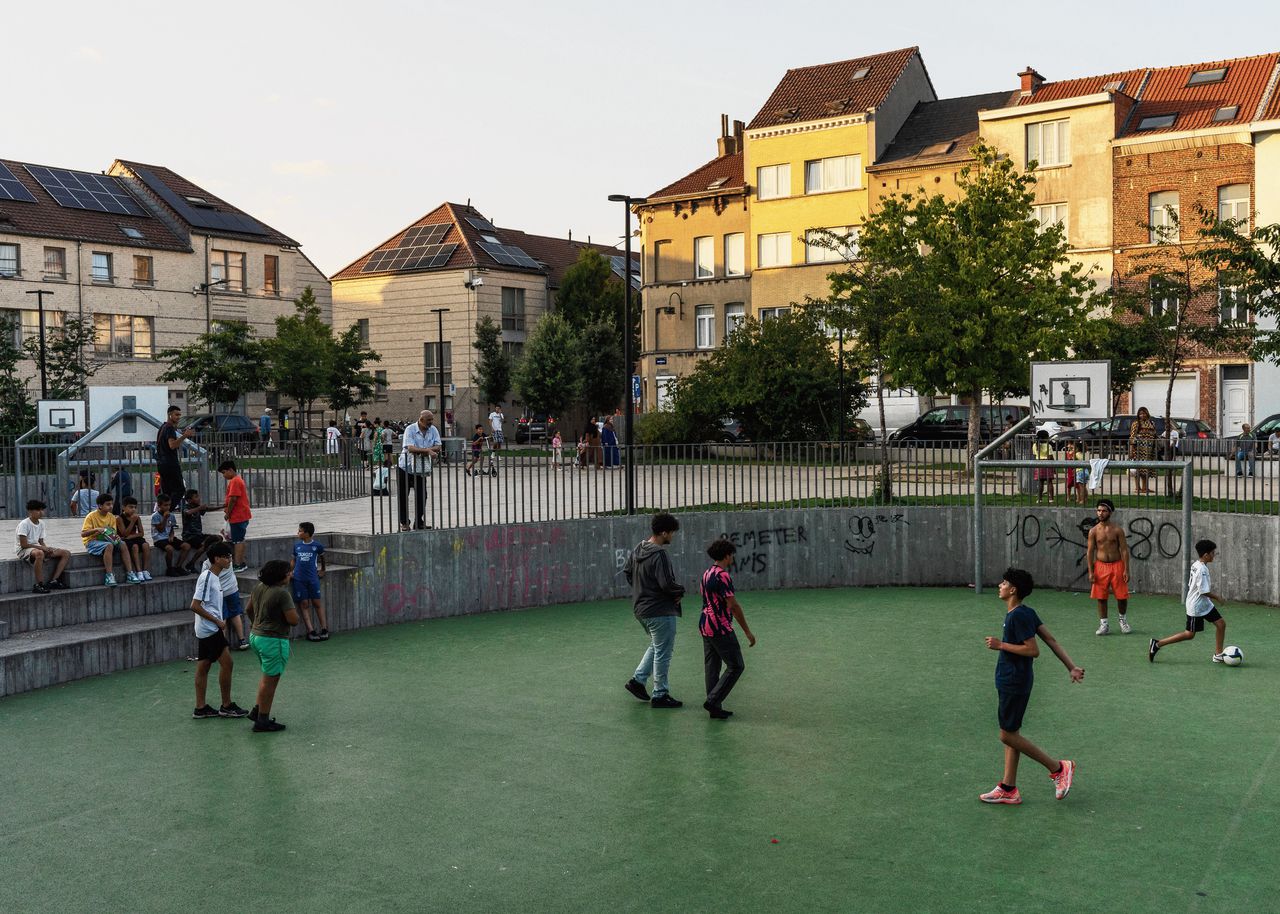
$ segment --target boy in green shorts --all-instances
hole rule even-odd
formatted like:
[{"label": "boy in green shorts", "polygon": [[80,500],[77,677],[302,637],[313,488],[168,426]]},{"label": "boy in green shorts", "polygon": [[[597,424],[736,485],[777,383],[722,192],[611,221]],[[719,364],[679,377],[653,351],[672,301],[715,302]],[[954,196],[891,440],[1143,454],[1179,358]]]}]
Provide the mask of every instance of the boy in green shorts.
[{"label": "boy in green shorts", "polygon": [[287,585],[290,575],[289,563],[282,560],[272,560],[265,563],[259,573],[259,583],[252,592],[247,611],[252,621],[250,644],[260,661],[262,676],[257,693],[257,702],[248,716],[254,721],[253,732],[276,732],[284,730],[286,726],[270,716],[277,686],[290,656],[289,634],[292,626],[298,624],[299,618]]}]

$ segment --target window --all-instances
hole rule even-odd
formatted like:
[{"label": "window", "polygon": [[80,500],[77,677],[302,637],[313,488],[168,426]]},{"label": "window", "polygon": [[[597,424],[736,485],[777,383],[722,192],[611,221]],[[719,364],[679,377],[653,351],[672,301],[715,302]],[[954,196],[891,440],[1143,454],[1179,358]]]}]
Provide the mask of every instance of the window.
[{"label": "window", "polygon": [[858,251],[858,228],[850,226],[806,230],[806,263],[843,262],[856,259]]},{"label": "window", "polygon": [[1179,238],[1179,194],[1175,190],[1150,194],[1149,202],[1150,243],[1157,243],[1161,241],[1177,242]]},{"label": "window", "polygon": [[365,347],[369,346],[369,336],[370,328],[369,319],[358,319],[356,323],[358,330],[358,338],[361,345]]},{"label": "window", "polygon": [[772,234],[761,234],[758,239],[759,249],[757,263],[761,268],[791,265],[791,237],[789,233],[774,233]]},{"label": "window", "polygon": [[849,155],[806,161],[805,166],[805,194],[854,189],[860,187],[861,156],[857,155]]},{"label": "window", "polygon": [[850,77],[850,81],[856,81],[865,78],[869,73],[871,67],[863,67],[856,69]]},{"label": "window", "polygon": [[1221,222],[1238,221],[1240,229],[1247,232],[1249,228],[1250,208],[1250,186],[1246,184],[1235,184],[1219,187],[1218,192],[1218,217]]},{"label": "window", "polygon": [[1068,208],[1066,203],[1056,203],[1033,206],[1033,216],[1040,224],[1040,230],[1043,231],[1055,224],[1061,224],[1064,237],[1066,236],[1068,225],[1067,218]]},{"label": "window", "polygon": [[759,167],[757,171],[757,198],[761,200],[785,197],[790,196],[790,164],[780,164],[778,165]]},{"label": "window", "polygon": [[1214,123],[1224,122],[1233,120],[1238,116],[1239,106],[1234,104],[1233,106],[1226,106],[1216,109],[1212,119]]},{"label": "window", "polygon": [[91,269],[92,281],[100,283],[113,283],[112,255],[109,253],[93,252]]},{"label": "window", "polygon": [[154,285],[153,260],[151,256],[138,255],[133,255],[133,281],[135,285]]},{"label": "window", "polygon": [[1160,275],[1155,275],[1150,278],[1150,313],[1155,317],[1166,316],[1168,325],[1172,326],[1177,323],[1180,306],[1177,283]]},{"label": "window", "polygon": [[758,309],[758,316],[761,323],[777,318],[790,311],[790,307],[772,307]]},{"label": "window", "polygon": [[745,252],[744,233],[732,233],[724,235],[724,270],[726,276],[741,276],[745,274]]},{"label": "window", "polygon": [[1146,130],[1172,127],[1176,122],[1178,114],[1174,113],[1164,115],[1145,117],[1140,120],[1137,128],[1139,131]]},{"label": "window", "polygon": [[1027,145],[1027,162],[1035,161],[1041,166],[1051,166],[1064,165],[1070,162],[1069,120],[1058,120],[1031,124],[1026,127]]},{"label": "window", "polygon": [[714,324],[715,326],[714,305],[697,305],[695,309],[696,343],[697,349],[709,349],[714,347],[715,343]]},{"label": "window", "polygon": [[241,252],[235,252],[220,250],[211,250],[210,255],[210,280],[212,284],[225,280],[225,288],[230,291],[239,292],[245,292],[245,254]]},{"label": "window", "polygon": [[1188,87],[1218,82],[1224,80],[1227,73],[1227,67],[1218,68],[1196,71],[1191,73],[1186,84]]},{"label": "window", "polygon": [[279,257],[276,255],[264,255],[264,277],[263,288],[265,293],[271,295],[278,295],[280,292],[279,277]]},{"label": "window", "polygon": [[374,370],[374,377],[375,383],[374,400],[386,401],[388,398],[387,394],[388,382],[387,370]]},{"label": "window", "polygon": [[9,244],[0,244],[0,276],[16,276],[19,272],[19,246],[15,244]]},{"label": "window", "polygon": [[44,266],[43,271],[46,275],[61,278],[66,278],[66,253],[64,248],[56,247],[44,247]]},{"label": "window", "polygon": [[519,288],[504,287],[501,289],[502,295],[502,330],[507,331],[524,331],[526,327],[525,308],[525,289]]},{"label": "window", "polygon": [[137,227],[119,225],[119,227],[122,233],[127,237],[133,240],[145,240],[145,236]]},{"label": "window", "polygon": [[126,315],[94,314],[95,340],[95,355],[100,358],[117,360],[124,359],[150,359],[153,355],[153,327],[151,318]]},{"label": "window", "polygon": [[1249,323],[1250,313],[1248,298],[1241,286],[1240,277],[1225,272],[1219,274],[1218,283],[1218,293],[1221,323]]},{"label": "window", "polygon": [[[9,311],[0,312],[0,319],[13,321],[12,332],[13,345],[20,348],[25,340],[39,338],[39,310]],[[64,312],[46,309],[44,315],[46,334],[63,328]]]},{"label": "window", "polygon": [[745,321],[745,305],[742,303],[730,303],[725,306],[725,337],[726,339]]},{"label": "window", "polygon": [[428,389],[452,382],[452,371],[451,342],[445,341],[443,345],[443,378],[437,359],[441,346],[440,342],[430,342],[424,343],[424,386]]},{"label": "window", "polygon": [[502,345],[503,354],[506,356],[513,368],[523,358],[524,342],[510,342],[504,341]]},{"label": "window", "polygon": [[709,278],[714,276],[714,264],[713,239],[710,235],[694,238],[694,254],[695,278]]},{"label": "window", "polygon": [[667,261],[669,257],[669,252],[670,240],[654,241],[653,254],[653,273],[652,282],[662,282],[664,278],[663,274],[665,270],[671,269],[667,266]]}]

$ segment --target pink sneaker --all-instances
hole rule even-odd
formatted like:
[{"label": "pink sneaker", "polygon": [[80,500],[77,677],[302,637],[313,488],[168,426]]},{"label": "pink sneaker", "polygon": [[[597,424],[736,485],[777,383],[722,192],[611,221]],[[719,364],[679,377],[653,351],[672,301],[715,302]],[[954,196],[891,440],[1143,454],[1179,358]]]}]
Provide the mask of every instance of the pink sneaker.
[{"label": "pink sneaker", "polygon": [[980,800],[984,803],[1017,805],[1022,802],[1020,794],[1016,786],[1011,790],[1007,791],[998,784],[990,792],[980,795]]},{"label": "pink sneaker", "polygon": [[1072,785],[1075,763],[1069,760],[1061,760],[1061,769],[1057,775],[1050,773],[1051,778],[1055,784],[1055,798],[1060,800],[1066,797]]}]

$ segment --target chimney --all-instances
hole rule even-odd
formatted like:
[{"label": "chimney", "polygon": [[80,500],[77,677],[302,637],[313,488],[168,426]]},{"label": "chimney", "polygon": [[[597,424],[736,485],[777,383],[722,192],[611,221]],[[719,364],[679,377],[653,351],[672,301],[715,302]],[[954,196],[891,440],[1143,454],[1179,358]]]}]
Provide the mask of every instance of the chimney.
[{"label": "chimney", "polygon": [[1021,97],[1025,98],[1033,96],[1035,93],[1045,81],[1044,77],[1033,68],[1028,66],[1025,70],[1018,74],[1021,79]]},{"label": "chimney", "polygon": [[[721,114],[721,122],[720,135],[717,141],[718,155],[721,157],[734,154],[741,149],[740,135],[729,133],[729,118],[727,114]],[[739,122],[735,122],[735,128]]]}]

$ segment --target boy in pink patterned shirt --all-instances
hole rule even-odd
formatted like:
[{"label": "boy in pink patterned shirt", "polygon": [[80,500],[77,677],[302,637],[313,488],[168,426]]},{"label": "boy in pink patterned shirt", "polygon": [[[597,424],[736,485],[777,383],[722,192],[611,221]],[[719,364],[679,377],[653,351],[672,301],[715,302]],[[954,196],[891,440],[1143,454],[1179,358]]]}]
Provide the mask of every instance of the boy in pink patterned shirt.
[{"label": "boy in pink patterned shirt", "polygon": [[733,714],[723,709],[722,704],[745,669],[740,646],[733,627],[734,619],[740,624],[751,648],[757,642],[745,619],[741,606],[736,599],[729,571],[737,548],[731,541],[722,538],[713,542],[706,551],[713,565],[703,574],[700,589],[704,600],[699,625],[704,647],[704,668],[707,698],[703,705],[713,719],[724,720]]}]

